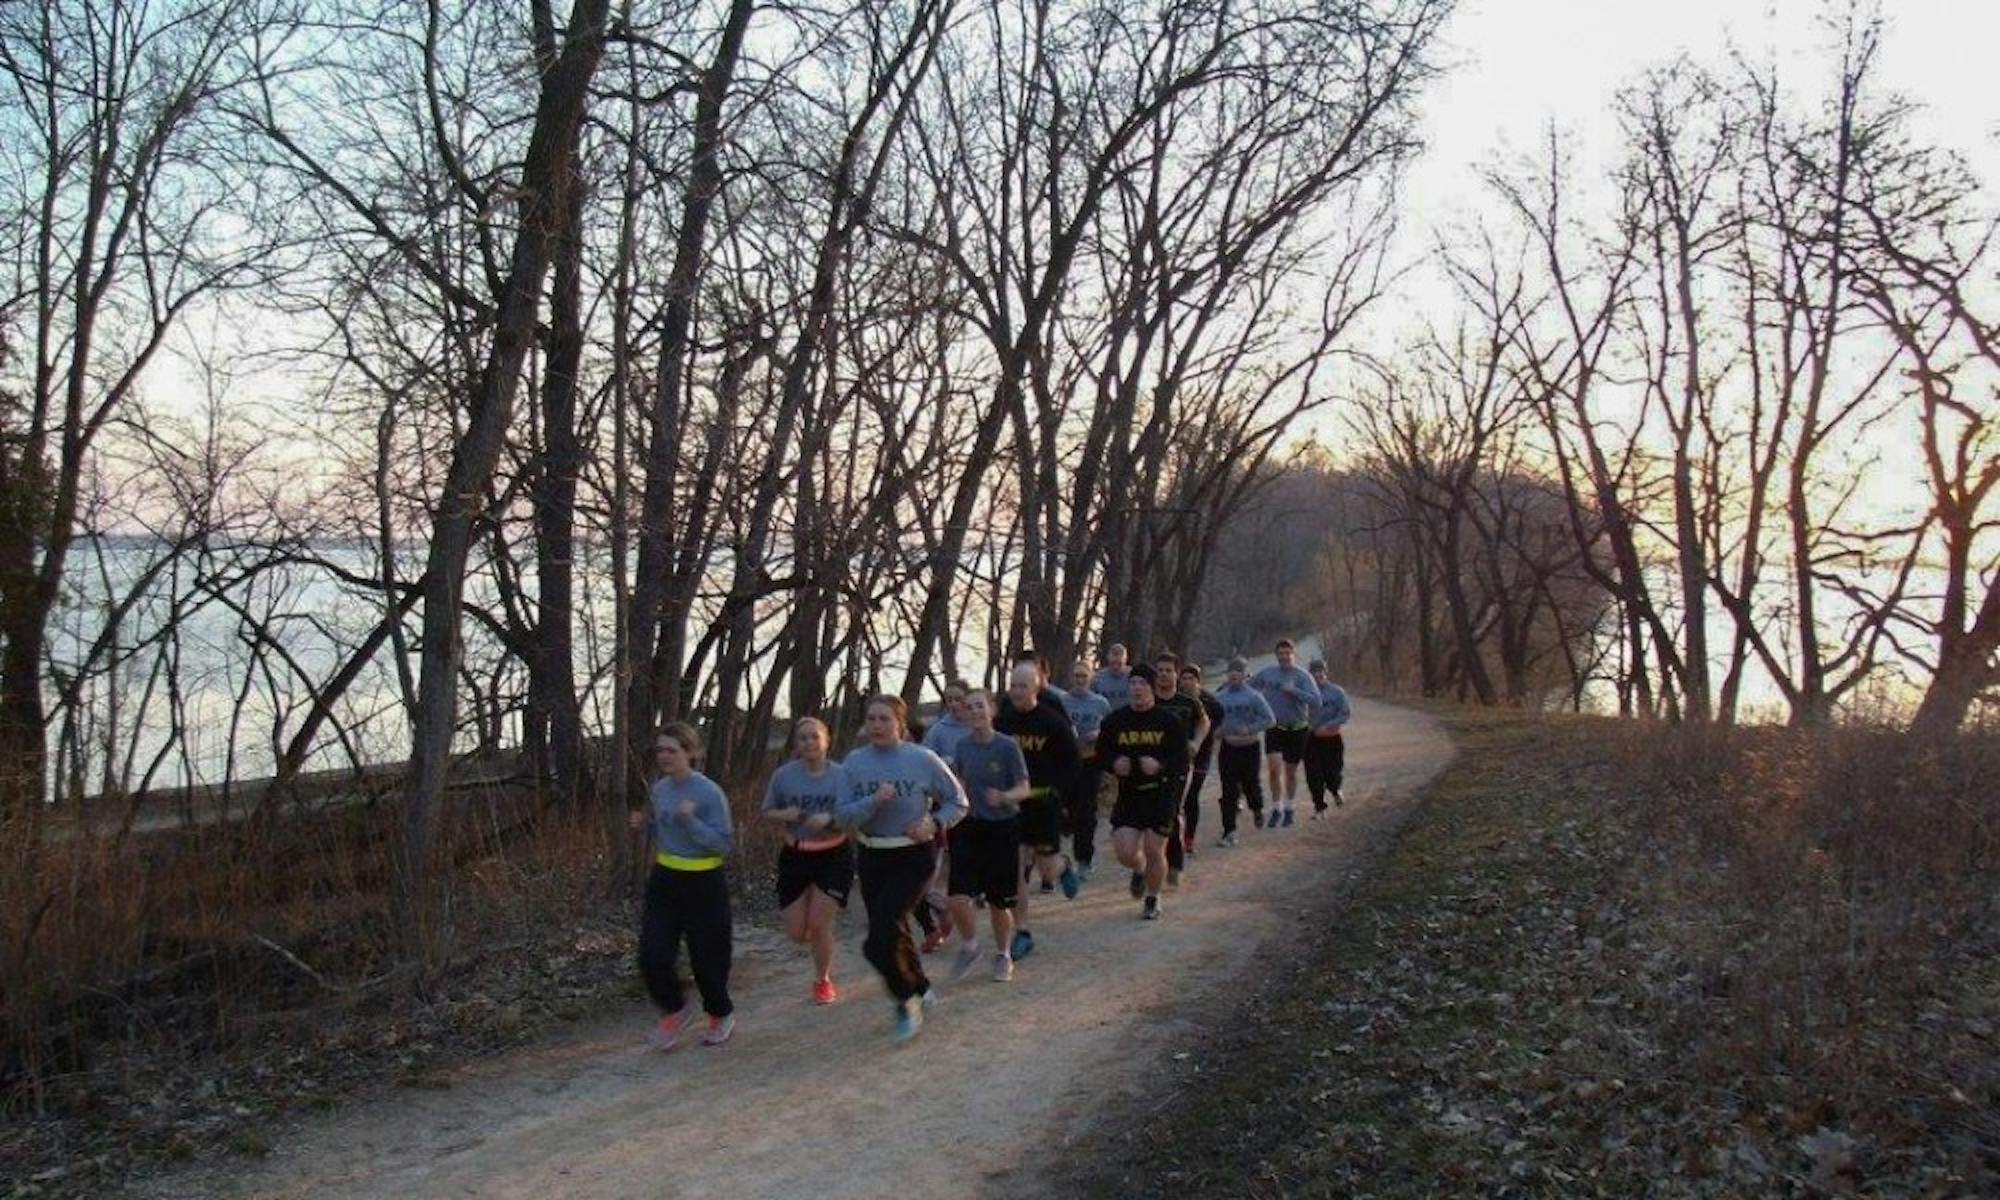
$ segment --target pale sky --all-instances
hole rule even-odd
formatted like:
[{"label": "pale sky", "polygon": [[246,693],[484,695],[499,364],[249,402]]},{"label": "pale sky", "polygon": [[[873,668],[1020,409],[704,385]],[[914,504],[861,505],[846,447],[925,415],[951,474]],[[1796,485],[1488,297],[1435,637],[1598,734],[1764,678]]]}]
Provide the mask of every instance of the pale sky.
[{"label": "pale sky", "polygon": [[[1701,63],[1723,70],[1732,43],[1754,61],[1764,62],[1776,46],[1777,62],[1800,91],[1819,90],[1825,75],[1814,60],[1834,35],[1820,22],[1836,5],[1825,0],[1465,0],[1446,28],[1448,74],[1432,84],[1421,102],[1429,151],[1410,181],[1411,219],[1441,219],[1481,200],[1473,170],[1484,162],[1531,152],[1550,119],[1576,136],[1578,172],[1600,175],[1617,157],[1617,130],[1610,106],[1616,91],[1646,69],[1684,50]],[[2000,0],[1880,0],[1888,22],[1877,79],[1925,107],[1917,122],[1926,136],[1967,156],[1992,188],[2000,184],[2000,81],[1994,68],[2000,52]]]}]

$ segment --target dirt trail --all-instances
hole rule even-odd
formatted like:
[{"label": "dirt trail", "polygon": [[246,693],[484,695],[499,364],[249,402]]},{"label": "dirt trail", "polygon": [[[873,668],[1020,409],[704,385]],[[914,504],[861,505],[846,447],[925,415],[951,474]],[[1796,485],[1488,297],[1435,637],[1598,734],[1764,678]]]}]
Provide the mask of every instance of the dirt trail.
[{"label": "dirt trail", "polygon": [[[1199,854],[1160,923],[1143,923],[1107,850],[1078,901],[1036,895],[1031,913],[1039,947],[1008,985],[988,981],[983,966],[961,983],[938,982],[942,1001],[913,1043],[891,1045],[891,1006],[859,953],[860,901],[844,916],[836,972],[845,997],[828,1010],[810,1004],[805,955],[741,914],[735,978],[739,1033],[725,1048],[691,1045],[662,1056],[642,1046],[651,1013],[636,1005],[553,1043],[458,1068],[446,1090],[395,1093],[356,1103],[348,1113],[304,1125],[249,1176],[202,1170],[155,1186],[155,1197],[743,1197],[878,1198],[963,1197],[1021,1189],[1099,1114],[1143,1101],[1152,1067],[1196,1035],[1233,980],[1255,974],[1261,956],[1282,954],[1300,895],[1338,886],[1452,752],[1443,730],[1421,713],[1358,700],[1349,753],[1348,804],[1329,821],[1264,833],[1245,826],[1239,849],[1210,849],[1219,828],[1210,778]],[[941,981],[950,950],[926,960]]]}]

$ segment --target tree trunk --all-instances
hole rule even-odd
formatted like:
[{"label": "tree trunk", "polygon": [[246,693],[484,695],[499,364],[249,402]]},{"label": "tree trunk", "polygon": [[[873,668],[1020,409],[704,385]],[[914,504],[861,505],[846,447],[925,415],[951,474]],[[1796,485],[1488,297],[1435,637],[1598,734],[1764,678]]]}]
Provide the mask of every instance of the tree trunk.
[{"label": "tree trunk", "polygon": [[429,869],[434,829],[456,723],[461,616],[467,556],[486,490],[503,448],[525,357],[531,344],[553,246],[565,228],[576,185],[568,170],[587,104],[590,81],[602,53],[608,0],[577,0],[562,51],[544,75],[521,181],[521,220],[499,304],[492,343],[469,403],[467,426],[454,449],[434,518],[422,589],[423,613],[417,707],[411,735],[411,754],[402,790],[402,833],[396,857],[392,907],[406,950],[423,960],[438,929]]},{"label": "tree trunk", "polygon": [[[569,202],[566,227],[555,251],[550,332],[542,400],[544,451],[534,487],[537,584],[535,638],[530,664],[532,708],[546,728],[548,782],[557,803],[572,804],[587,792],[580,709],[575,684],[573,642],[575,500],[583,452],[576,423],[578,377],[583,347],[581,319],[582,202],[579,195]],[[568,169],[572,179],[580,179],[580,163],[573,157]]]},{"label": "tree trunk", "polygon": [[662,321],[656,399],[648,432],[639,547],[630,618],[630,655],[634,668],[628,691],[631,769],[622,784],[635,798],[643,796],[642,767],[650,761],[650,732],[663,699],[657,692],[662,682],[680,675],[682,639],[668,633],[669,662],[654,661],[664,627],[686,620],[686,613],[666,603],[680,529],[674,508],[685,406],[686,374],[691,353],[695,297],[705,266],[705,243],[709,220],[723,183],[720,152],[725,136],[721,112],[733,82],[754,0],[731,0],[714,56],[701,78],[694,109],[693,146]]}]

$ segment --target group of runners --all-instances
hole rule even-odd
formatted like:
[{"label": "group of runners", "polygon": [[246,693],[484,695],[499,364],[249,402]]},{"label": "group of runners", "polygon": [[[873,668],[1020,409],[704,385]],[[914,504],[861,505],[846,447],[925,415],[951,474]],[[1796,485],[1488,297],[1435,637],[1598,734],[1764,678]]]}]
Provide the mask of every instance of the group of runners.
[{"label": "group of runners", "polygon": [[[1317,820],[1343,801],[1344,729],[1352,717],[1349,699],[1318,662],[1299,667],[1291,640],[1277,642],[1274,663],[1252,674],[1241,657],[1230,660],[1224,685],[1208,691],[1200,667],[1163,652],[1150,664],[1130,664],[1125,646],[1108,646],[1099,669],[1079,659],[1066,691],[1051,686],[1046,663],[1031,653],[1019,657],[1001,694],[951,681],[940,718],[917,740],[904,701],[882,694],[866,701],[860,742],[835,762],[830,728],[816,716],[796,719],[787,760],[769,779],[758,812],[782,830],[776,889],[786,935],[811,951],[814,1002],[834,1004],[835,923],[858,877],[867,920],[862,954],[880,974],[893,1001],[895,1040],[913,1038],[937,997],[922,958],[957,937],[949,976],[962,979],[989,959],[980,937],[980,908],[991,940],[989,978],[1005,983],[1036,946],[1029,924],[1030,897],[1039,893],[1075,899],[1093,872],[1102,793],[1112,791],[1111,844],[1144,920],[1161,919],[1163,892],[1177,887],[1197,844],[1202,789],[1212,768],[1220,775],[1220,847],[1236,847],[1242,806],[1258,830],[1292,828],[1302,782]],[[697,1019],[678,976],[683,942],[706,1023],[700,1040],[713,1046],[728,1041],[736,1025],[729,990],[733,923],[724,867],[736,843],[727,795],[694,767],[702,745],[693,727],[676,721],[658,733],[650,810],[632,813],[634,830],[651,830],[656,855],[647,882],[639,944],[639,970],[660,1015],[652,1044],[669,1050],[692,1033]]]}]

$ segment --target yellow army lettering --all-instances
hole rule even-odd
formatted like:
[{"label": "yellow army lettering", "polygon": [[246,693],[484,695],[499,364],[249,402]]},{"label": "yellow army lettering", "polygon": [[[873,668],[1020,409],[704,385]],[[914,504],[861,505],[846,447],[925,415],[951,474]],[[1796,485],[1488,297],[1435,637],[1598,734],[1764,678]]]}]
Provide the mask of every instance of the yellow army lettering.
[{"label": "yellow army lettering", "polygon": [[1120,732],[1119,743],[1121,747],[1142,746],[1156,746],[1164,744],[1165,735],[1162,731],[1135,730]]}]

